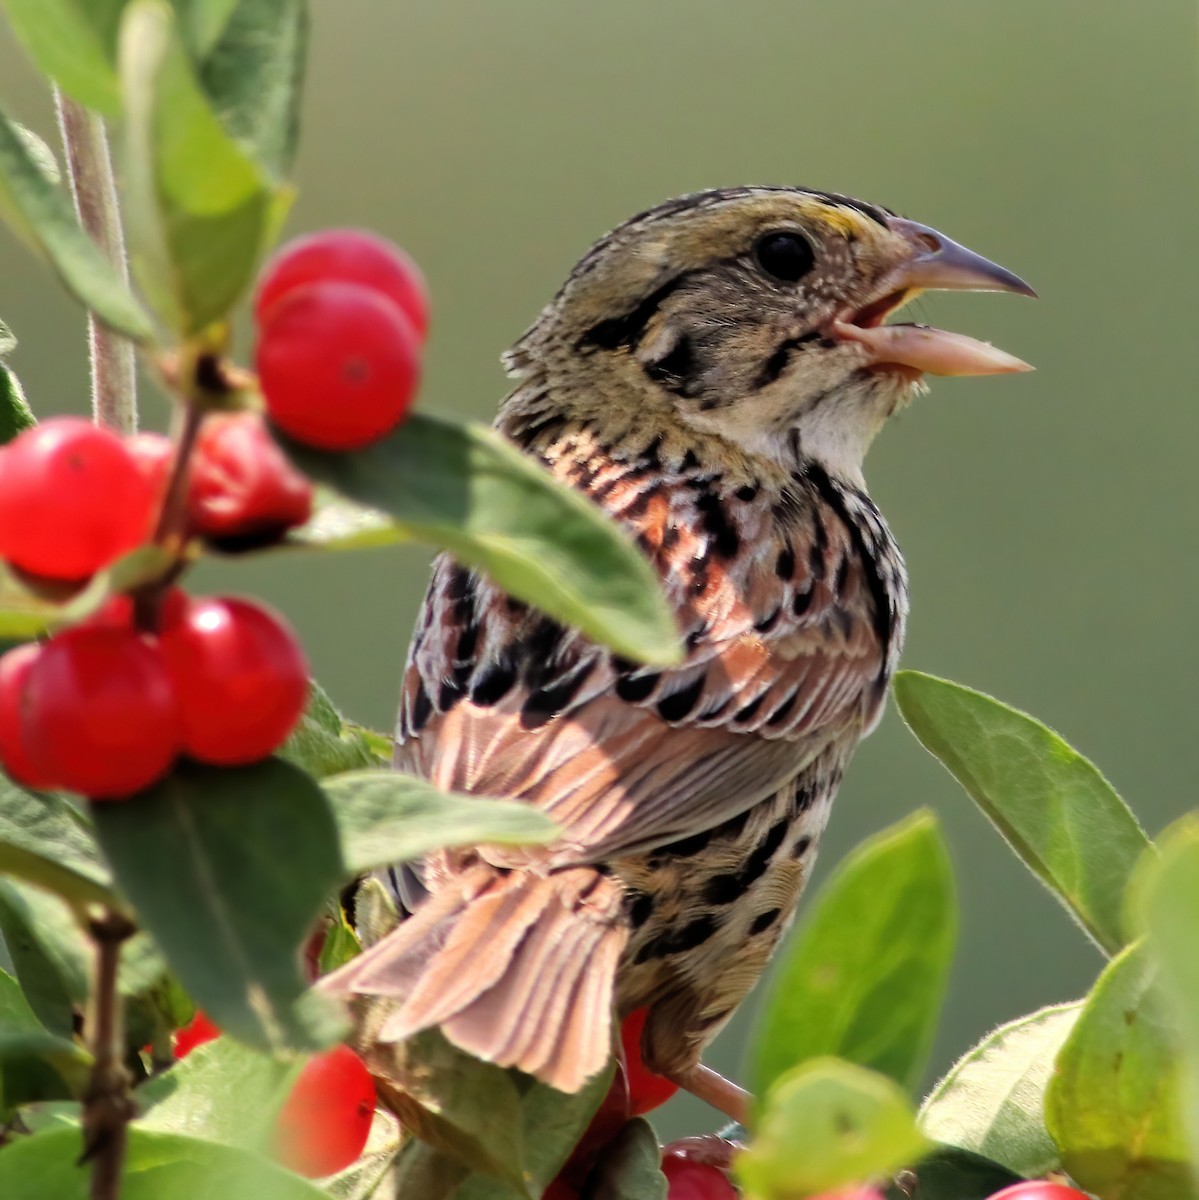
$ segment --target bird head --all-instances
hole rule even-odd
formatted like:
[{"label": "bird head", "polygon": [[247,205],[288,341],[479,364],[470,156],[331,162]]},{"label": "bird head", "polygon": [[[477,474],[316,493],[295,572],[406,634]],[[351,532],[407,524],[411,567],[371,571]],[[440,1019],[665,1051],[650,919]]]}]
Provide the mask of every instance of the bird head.
[{"label": "bird head", "polygon": [[517,379],[536,374],[569,403],[650,410],[703,434],[725,438],[751,454],[780,458],[798,448],[840,474],[857,475],[867,448],[884,421],[921,389],[924,374],[981,375],[1028,370],[1021,360],[968,336],[917,325],[883,323],[924,290],[991,290],[1036,295],[1019,277],[926,226],[848,197],[793,188],[752,187],[708,192],[669,201],[624,223],[597,243],[579,262],[557,295],[505,359]]}]

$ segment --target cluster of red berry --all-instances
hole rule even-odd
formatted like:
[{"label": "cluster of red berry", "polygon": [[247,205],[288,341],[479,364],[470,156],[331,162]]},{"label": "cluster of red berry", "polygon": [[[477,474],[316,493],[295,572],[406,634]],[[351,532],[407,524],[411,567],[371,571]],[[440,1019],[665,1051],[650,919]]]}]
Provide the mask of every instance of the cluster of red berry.
[{"label": "cluster of red berry", "polygon": [[[158,781],[180,755],[228,767],[256,761],[276,751],[304,711],[308,667],[296,637],[281,617],[249,599],[188,597],[168,583],[184,564],[175,562],[165,578],[110,600],[99,612],[43,643],[24,645],[0,657],[0,766],[25,787],[72,790],[95,799],[124,798]],[[237,549],[269,543],[310,518],[312,485],[288,463],[261,416],[252,412],[205,412],[181,462],[176,446],[159,434],[125,438],[77,418],[57,418],[27,431],[0,451],[0,560],[34,586],[79,585],[135,547],[170,532],[163,512],[176,504],[175,535]],[[421,274],[402,251],[368,233],[332,231],[293,241],[266,267],[256,298],[259,380],[267,415],[275,426],[301,442],[327,451],[359,448],[389,432],[404,418],[415,393],[429,304]]]},{"label": "cluster of red berry", "polygon": [[[272,1141],[275,1157],[287,1168],[315,1179],[343,1170],[357,1160],[367,1143],[376,1107],[375,1083],[362,1061],[348,1046],[341,1045],[309,1059],[299,1074],[276,1119]],[[220,1036],[220,1031],[203,1012],[197,1012],[192,1022],[174,1034],[174,1056],[181,1060],[195,1048]]]},{"label": "cluster of red berry", "polygon": [[346,230],[323,233],[292,242],[267,268],[255,301],[255,317],[259,327],[256,362],[260,385],[273,423],[288,435],[307,444],[330,450],[360,449],[387,433],[403,419],[414,396],[419,379],[421,347],[428,327],[429,303],[421,273],[402,251],[365,232]]}]

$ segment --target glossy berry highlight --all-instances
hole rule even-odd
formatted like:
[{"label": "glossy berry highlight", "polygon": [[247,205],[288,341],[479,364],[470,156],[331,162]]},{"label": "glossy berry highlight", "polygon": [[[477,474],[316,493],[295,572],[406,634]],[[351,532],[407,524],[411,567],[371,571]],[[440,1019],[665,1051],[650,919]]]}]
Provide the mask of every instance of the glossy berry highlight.
[{"label": "glossy berry highlight", "polygon": [[53,779],[56,785],[95,799],[125,798],[155,783],[167,772],[180,748],[180,724],[175,694],[162,657],[154,643],[128,628],[82,624],[59,634],[43,648],[28,672],[21,715],[21,735],[30,759],[42,778]]},{"label": "glossy berry highlight", "polygon": [[374,1082],[362,1061],[349,1047],[341,1045],[326,1053],[310,1059],[302,1070],[277,1119],[274,1141],[276,1158],[291,1170],[311,1178],[319,1178],[344,1169],[357,1160],[366,1145],[374,1115],[376,1094]]},{"label": "glossy berry highlight", "polygon": [[397,245],[366,230],[333,228],[295,239],[283,246],[264,268],[254,304],[255,319],[261,324],[268,320],[271,309],[282,299],[301,286],[327,281],[357,284],[391,301],[407,319],[419,341],[423,342],[429,323],[429,299],[424,277],[412,259]]},{"label": "glossy berry highlight", "polygon": [[284,741],[301,716],[307,697],[307,662],[295,634],[279,615],[251,601],[235,598],[199,598],[164,613],[160,638],[163,658],[177,697],[183,752],[200,761],[225,766],[248,764],[270,755]]},{"label": "glossy berry highlight", "polygon": [[153,517],[154,491],[121,437],[80,418],[65,417],[49,420],[22,433],[0,451],[0,558],[31,575],[66,581],[83,580],[147,539]]}]

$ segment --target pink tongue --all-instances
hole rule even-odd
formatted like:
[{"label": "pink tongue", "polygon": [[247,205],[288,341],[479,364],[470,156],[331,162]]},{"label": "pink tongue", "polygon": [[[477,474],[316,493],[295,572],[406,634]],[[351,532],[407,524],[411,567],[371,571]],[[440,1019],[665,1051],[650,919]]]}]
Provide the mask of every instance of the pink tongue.
[{"label": "pink tongue", "polygon": [[915,325],[886,325],[867,328],[836,322],[830,330],[839,340],[856,342],[868,350],[871,364],[903,366],[941,376],[971,376],[1023,372],[1033,370],[1029,364],[986,343],[963,334]]}]

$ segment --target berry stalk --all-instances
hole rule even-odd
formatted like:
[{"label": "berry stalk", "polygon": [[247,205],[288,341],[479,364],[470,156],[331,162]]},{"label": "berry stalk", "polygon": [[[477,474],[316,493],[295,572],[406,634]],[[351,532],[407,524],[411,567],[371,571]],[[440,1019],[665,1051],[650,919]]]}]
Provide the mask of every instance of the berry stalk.
[{"label": "berry stalk", "polygon": [[128,1124],[136,1112],[129,1088],[130,1078],[122,1062],[121,1007],[117,984],[121,946],[135,932],[132,922],[120,912],[109,910],[89,921],[88,930],[96,952],[90,1012],[86,1024],[93,1065],[83,1104],[84,1151],[81,1161],[92,1162],[90,1200],[118,1200],[126,1150]]},{"label": "berry stalk", "polygon": [[[128,270],[117,192],[106,132],[103,119],[54,89],[60,131],[65,151],[68,179],[80,224],[127,282]],[[98,321],[95,315],[89,312],[88,321],[93,417],[97,423],[124,434],[135,433],[138,425],[135,354],[133,344]]]}]

